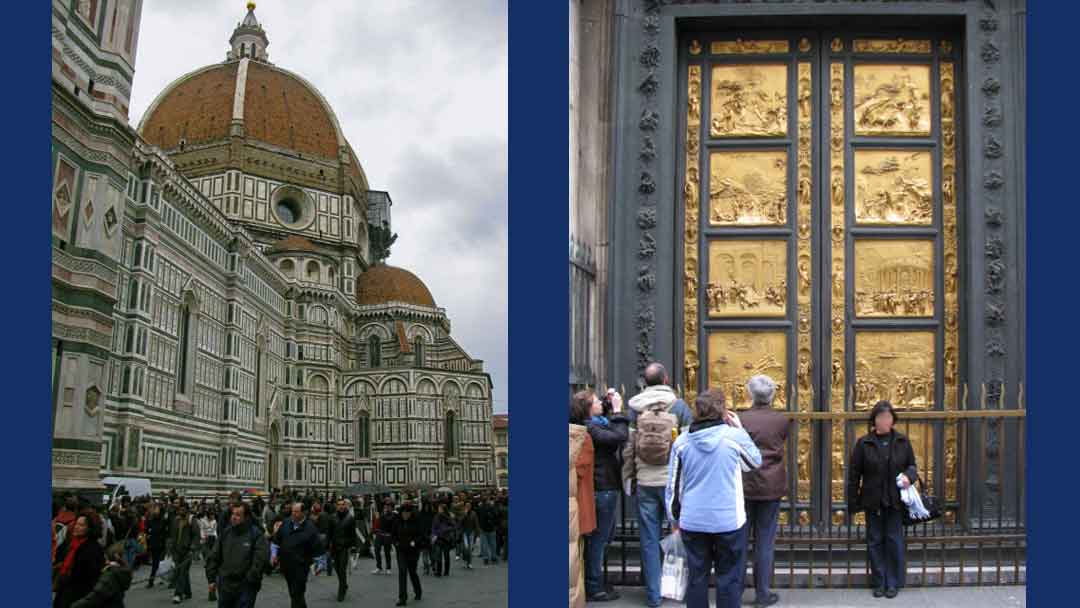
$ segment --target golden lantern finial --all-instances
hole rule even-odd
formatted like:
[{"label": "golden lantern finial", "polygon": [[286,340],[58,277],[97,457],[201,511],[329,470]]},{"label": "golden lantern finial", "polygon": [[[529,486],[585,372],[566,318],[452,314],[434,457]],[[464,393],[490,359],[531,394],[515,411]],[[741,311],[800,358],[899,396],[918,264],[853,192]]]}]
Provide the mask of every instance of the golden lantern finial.
[{"label": "golden lantern finial", "polygon": [[253,11],[256,7],[256,6],[255,2],[248,2],[246,6],[249,11]]}]

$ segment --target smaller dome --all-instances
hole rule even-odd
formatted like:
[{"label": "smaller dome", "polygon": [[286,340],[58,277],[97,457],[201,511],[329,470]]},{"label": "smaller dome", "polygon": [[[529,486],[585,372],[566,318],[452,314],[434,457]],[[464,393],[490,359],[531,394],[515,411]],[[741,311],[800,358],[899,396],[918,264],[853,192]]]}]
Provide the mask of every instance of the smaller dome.
[{"label": "smaller dome", "polygon": [[297,251],[304,252],[319,253],[318,248],[310,240],[303,236],[293,234],[279,241],[266,251],[270,254],[284,252],[293,252]]},{"label": "smaller dome", "polygon": [[385,304],[391,302],[398,302],[427,307],[435,308],[436,304],[431,293],[424,283],[414,274],[402,268],[381,264],[372,267],[359,276],[357,288],[357,303],[362,306]]}]

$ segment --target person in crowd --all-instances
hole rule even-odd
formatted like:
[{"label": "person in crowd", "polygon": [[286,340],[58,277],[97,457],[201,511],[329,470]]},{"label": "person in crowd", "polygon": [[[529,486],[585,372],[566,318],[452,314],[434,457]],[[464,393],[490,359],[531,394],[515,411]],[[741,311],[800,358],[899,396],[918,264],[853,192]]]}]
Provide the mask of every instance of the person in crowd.
[{"label": "person in crowd", "polygon": [[372,541],[370,528],[371,518],[369,515],[371,508],[368,502],[368,498],[366,495],[362,500],[358,499],[354,500],[353,509],[359,539],[359,556],[374,557],[371,553],[371,545]]},{"label": "person in crowd", "polygon": [[665,503],[673,529],[680,531],[687,553],[688,583],[685,598],[687,608],[709,608],[708,592],[710,571],[715,567],[716,608],[740,608],[746,557],[746,517],[741,472],[761,467],[762,456],[736,414],[725,408],[723,392],[713,388],[699,395],[695,403],[696,417],[688,432],[679,436],[672,447],[665,493]]},{"label": "person in crowd", "polygon": [[70,525],[70,530],[57,550],[53,567],[53,588],[55,592],[53,608],[70,608],[73,604],[91,593],[105,564],[104,550],[97,541],[100,534],[100,526],[93,515],[79,514]]},{"label": "person in crowd", "polygon": [[849,514],[865,511],[868,550],[872,577],[873,597],[895,598],[905,581],[905,549],[902,525],[905,506],[900,499],[900,487],[906,488],[917,479],[916,460],[912,446],[907,437],[894,429],[898,416],[889,401],[878,401],[871,410],[869,420],[869,432],[856,441],[850,457],[847,484],[847,495]]},{"label": "person in crowd", "polygon": [[686,403],[676,396],[664,366],[657,361],[646,366],[643,379],[646,388],[630,400],[628,414],[631,426],[630,436],[624,447],[622,477],[624,490],[628,496],[635,496],[638,509],[639,534],[641,550],[642,573],[647,593],[647,602],[650,607],[660,606],[661,551],[660,544],[661,525],[664,518],[663,489],[669,481],[667,477],[669,455],[674,436],[693,422],[693,417]]},{"label": "person in crowd", "polygon": [[754,539],[753,567],[755,595],[755,606],[764,607],[776,604],[779,600],[779,595],[771,591],[771,581],[780,499],[786,492],[787,477],[784,460],[784,452],[793,421],[772,408],[777,386],[769,376],[757,375],[748,380],[747,390],[752,400],[752,407],[741,416],[742,425],[757,446],[762,456],[762,466],[754,470],[743,473],[743,489],[747,504],[748,523],[752,530]]},{"label": "person in crowd", "polygon": [[292,608],[307,608],[305,596],[309,570],[315,558],[323,553],[325,549],[320,541],[318,530],[305,512],[303,503],[297,502],[292,505],[291,518],[282,525],[274,535],[273,541],[279,548],[275,559],[280,565],[281,571],[287,582]]},{"label": "person in crowd", "polygon": [[596,526],[594,487],[593,483],[594,453],[592,442],[585,425],[595,398],[593,391],[586,390],[575,393],[570,400],[569,413],[569,600],[570,608],[582,608],[585,604],[584,576],[582,542],[583,536],[592,533]]},{"label": "person in crowd", "polygon": [[432,551],[434,575],[437,577],[450,575],[451,551],[454,545],[455,525],[452,517],[447,510],[445,503],[440,502],[430,528],[430,532],[433,546]]},{"label": "person in crowd", "polygon": [[419,601],[422,597],[422,586],[417,570],[419,554],[428,544],[428,533],[420,528],[419,521],[415,516],[413,505],[411,501],[407,500],[402,504],[398,518],[392,520],[391,535],[392,541],[396,549],[399,568],[398,578],[399,598],[396,606],[407,606],[407,577],[411,582],[415,600]]},{"label": "person in crowd", "polygon": [[144,518],[143,531],[146,535],[147,547],[151,560],[151,570],[147,588],[153,588],[160,563],[164,556],[169,535],[169,522],[163,515],[161,506],[155,503],[151,505],[150,510]]},{"label": "person in crowd", "polygon": [[[421,529],[427,531],[431,531],[434,523],[435,518],[434,507],[430,501],[421,501],[420,509],[417,515]],[[424,575],[429,575],[432,571],[432,563],[438,558],[433,554],[437,550],[434,543],[430,543],[431,547],[426,550],[421,552],[421,559],[423,563],[423,569]],[[439,568],[436,567],[436,573]]]},{"label": "person in crowd", "polygon": [[[374,539],[374,545],[373,550],[375,554],[376,568],[372,574],[391,574],[391,549],[392,545],[391,532],[395,516],[392,502],[388,497],[383,504],[381,513],[373,509],[372,527],[371,527]],[[383,558],[385,558],[386,565],[385,570],[382,565]]]},{"label": "person in crowd", "polygon": [[463,508],[460,520],[460,524],[462,555],[465,570],[471,570],[472,548],[480,532],[479,521],[476,513],[472,508],[472,502],[467,500],[463,504]]},{"label": "person in crowd", "polygon": [[130,587],[132,579],[132,573],[124,561],[125,549],[123,543],[112,543],[105,551],[106,564],[91,592],[71,605],[71,608],[124,608],[124,599],[126,592]]},{"label": "person in crowd", "polygon": [[498,523],[498,514],[490,495],[483,497],[483,501],[477,510],[477,515],[480,529],[481,551],[485,566],[486,564],[496,564],[498,560],[495,543],[495,536]]},{"label": "person in crowd", "polygon": [[171,551],[175,565],[174,588],[173,604],[178,604],[184,600],[192,597],[190,581],[190,568],[194,554],[198,546],[198,532],[190,517],[186,505],[181,505],[178,510],[170,532],[171,541]]},{"label": "person in crowd", "polygon": [[497,499],[496,503],[499,515],[496,537],[497,548],[499,557],[505,561],[508,561],[508,542],[509,508],[508,499],[504,494]]},{"label": "person in crowd", "polygon": [[55,559],[55,555],[57,543],[62,543],[67,534],[70,532],[69,525],[75,521],[78,508],[78,499],[73,495],[68,493],[65,497],[53,519],[53,535],[52,558]]},{"label": "person in crowd", "polygon": [[622,413],[622,400],[620,395],[612,389],[608,391],[602,401],[594,396],[587,428],[594,447],[594,488],[596,520],[597,524],[594,532],[586,537],[585,588],[588,602],[616,600],[620,595],[614,590],[603,585],[603,566],[605,549],[614,534],[619,492],[622,486],[619,455],[629,436],[629,420]]},{"label": "person in crowd", "polygon": [[200,533],[202,559],[205,560],[217,539],[217,521],[215,517],[208,507],[204,507],[198,520],[199,523]]},{"label": "person in crowd", "polygon": [[[330,519],[330,514],[324,511],[322,501],[316,498],[311,507],[310,514],[310,518],[318,533],[320,545],[326,549],[329,545],[329,534],[332,523]],[[317,561],[324,563],[327,567],[325,574],[330,575],[330,555],[321,555],[317,557]],[[317,564],[316,569],[316,574],[319,573]]]},{"label": "person in crowd", "polygon": [[339,580],[337,602],[344,601],[348,586],[349,557],[350,551],[357,543],[357,538],[355,518],[350,512],[350,504],[344,497],[337,500],[336,513],[331,522],[331,530],[329,536],[329,547],[330,553],[336,566],[336,572]]},{"label": "person in crowd", "polygon": [[207,558],[206,573],[211,598],[217,596],[218,608],[253,608],[262,583],[262,577],[269,555],[268,542],[265,535],[253,524],[250,509],[245,503],[230,507],[229,525],[222,532]]}]

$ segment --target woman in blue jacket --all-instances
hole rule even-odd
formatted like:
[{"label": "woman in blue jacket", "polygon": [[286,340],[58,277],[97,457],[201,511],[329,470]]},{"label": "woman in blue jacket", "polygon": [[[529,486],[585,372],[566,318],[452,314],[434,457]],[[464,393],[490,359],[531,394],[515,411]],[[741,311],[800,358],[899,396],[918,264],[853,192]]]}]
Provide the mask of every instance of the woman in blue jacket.
[{"label": "woman in blue jacket", "polygon": [[716,604],[717,608],[738,608],[741,603],[747,547],[745,504],[742,489],[742,472],[759,468],[762,462],[761,454],[735,413],[725,408],[723,393],[716,388],[700,394],[695,403],[695,419],[688,432],[679,436],[672,447],[665,501],[673,529],[680,531],[686,549],[689,577],[685,600],[687,608],[709,608],[708,587],[710,571],[715,563]]}]

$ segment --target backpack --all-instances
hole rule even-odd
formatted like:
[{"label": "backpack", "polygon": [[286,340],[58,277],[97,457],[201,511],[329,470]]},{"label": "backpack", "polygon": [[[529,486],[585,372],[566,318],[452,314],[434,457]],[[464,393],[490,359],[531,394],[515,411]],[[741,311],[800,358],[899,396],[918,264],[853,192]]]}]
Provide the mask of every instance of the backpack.
[{"label": "backpack", "polygon": [[645,465],[667,465],[676,430],[676,421],[674,416],[668,413],[661,407],[650,407],[637,417],[637,421],[634,442],[634,449],[637,456]]}]

